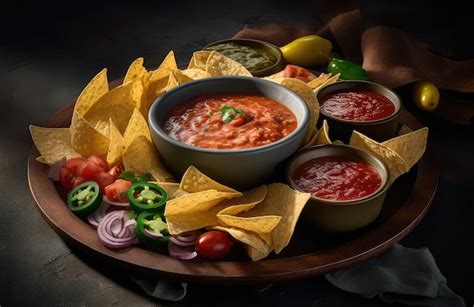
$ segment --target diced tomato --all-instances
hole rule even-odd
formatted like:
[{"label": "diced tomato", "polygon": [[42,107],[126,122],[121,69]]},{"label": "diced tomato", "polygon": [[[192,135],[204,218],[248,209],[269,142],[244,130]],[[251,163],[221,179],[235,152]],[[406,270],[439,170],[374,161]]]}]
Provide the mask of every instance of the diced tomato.
[{"label": "diced tomato", "polygon": [[85,178],[78,176],[74,176],[72,180],[72,189],[87,181]]},{"label": "diced tomato", "polygon": [[107,172],[110,174],[115,177],[113,178],[116,179],[117,179],[124,170],[124,167],[120,164],[118,164],[114,166]]},{"label": "diced tomato", "polygon": [[65,163],[64,167],[69,169],[70,170],[75,174],[77,174],[77,173],[79,170],[80,172],[87,162],[88,161],[82,158],[72,158]]},{"label": "diced tomato", "polygon": [[68,191],[72,189],[72,181],[75,175],[73,171],[68,168],[64,167],[63,166],[60,170],[59,175],[60,182],[63,187]]},{"label": "diced tomato", "polygon": [[295,78],[301,80],[305,82],[308,82],[315,78],[315,75],[313,74],[309,71],[301,67],[293,65],[287,65],[284,71],[283,77],[288,78]]},{"label": "diced tomato", "polygon": [[105,194],[109,200],[116,202],[128,202],[128,198],[127,194],[128,190],[132,184],[132,182],[125,180],[121,179],[117,179],[115,182],[105,187]]},{"label": "diced tomato", "polygon": [[105,193],[105,188],[110,185],[114,183],[115,179],[113,175],[112,175],[107,172],[102,172],[98,173],[94,176],[93,181],[97,182],[102,193]]},{"label": "diced tomato", "polygon": [[93,155],[87,159],[87,161],[92,162],[104,169],[106,171],[110,170],[109,169],[109,166],[106,160],[105,160],[99,156],[95,155]]},{"label": "diced tomato", "polygon": [[76,174],[87,179],[88,180],[94,180],[95,176],[100,173],[103,172],[107,172],[107,170],[99,165],[91,161],[87,161],[85,166],[83,167],[81,171]]}]

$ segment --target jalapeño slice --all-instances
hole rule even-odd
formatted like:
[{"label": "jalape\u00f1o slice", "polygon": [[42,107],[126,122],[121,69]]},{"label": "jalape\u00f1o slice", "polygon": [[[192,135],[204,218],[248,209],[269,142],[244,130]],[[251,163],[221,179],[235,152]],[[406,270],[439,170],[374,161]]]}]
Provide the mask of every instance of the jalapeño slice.
[{"label": "jalape\u00f1o slice", "polygon": [[157,212],[143,211],[137,218],[137,225],[135,229],[137,237],[141,243],[148,247],[155,248],[161,248],[165,247],[168,242],[170,238],[167,225],[161,213]]},{"label": "jalape\u00f1o slice", "polygon": [[88,181],[78,186],[72,191],[69,194],[67,200],[67,205],[70,210],[79,217],[83,218],[90,214],[97,209],[100,205],[103,197],[100,191],[99,187],[97,183],[93,181]]},{"label": "jalape\u00f1o slice", "polygon": [[167,194],[165,190],[159,186],[155,184],[147,182],[138,182],[140,183],[135,183],[129,188],[128,192],[128,196],[131,208],[135,211],[139,213],[146,211],[155,211],[163,212],[166,202],[167,198]]}]

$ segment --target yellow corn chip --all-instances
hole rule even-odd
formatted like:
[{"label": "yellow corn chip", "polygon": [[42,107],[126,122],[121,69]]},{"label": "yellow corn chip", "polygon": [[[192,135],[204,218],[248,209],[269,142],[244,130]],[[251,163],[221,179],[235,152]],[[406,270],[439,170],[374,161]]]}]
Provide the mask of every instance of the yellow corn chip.
[{"label": "yellow corn chip", "polygon": [[173,180],[173,176],[167,171],[159,160],[157,152],[154,146],[144,135],[140,135],[133,140],[123,153],[122,159],[125,170],[131,171],[138,174],[150,173],[155,180],[168,182]]},{"label": "yellow corn chip", "polygon": [[391,183],[397,178],[401,175],[409,171],[410,168],[406,161],[396,152],[390,148],[383,144],[375,141],[356,131],[353,131],[350,141],[350,145],[371,152],[384,161],[389,171],[389,182]]},{"label": "yellow corn chip", "polygon": [[236,227],[259,234],[262,233],[269,233],[277,226],[280,221],[282,217],[274,215],[270,215],[251,217],[243,217],[224,215],[218,215],[218,219],[221,224],[232,227]]},{"label": "yellow corn chip", "polygon": [[78,113],[74,111],[71,122],[70,130],[71,136],[71,144],[72,148],[84,157],[89,157],[93,155],[98,155],[102,157],[106,157],[108,152],[109,144],[109,138],[96,129]]},{"label": "yellow corn chip", "polygon": [[195,52],[194,52],[192,57],[189,62],[188,67],[188,69],[192,69],[195,68],[200,69],[205,71],[208,58],[211,53],[211,51],[197,51]]},{"label": "yellow corn chip", "polygon": [[160,65],[159,68],[152,72],[150,78],[150,83],[153,83],[160,79],[168,77],[169,74],[174,70],[178,69],[176,62],[175,56],[173,51],[170,51]]},{"label": "yellow corn chip", "polygon": [[279,183],[275,183],[268,186],[268,190],[267,195],[264,201],[251,210],[241,214],[242,217],[251,217],[273,215],[283,217],[277,225],[272,232],[273,250],[278,254],[282,249],[288,245],[301,212],[310,197],[311,193],[302,193],[292,189],[287,185]]},{"label": "yellow corn chip", "polygon": [[324,120],[321,129],[319,130],[318,131],[316,138],[315,144],[313,145],[331,144],[332,143],[329,137],[329,129],[328,124],[326,120]]},{"label": "yellow corn chip", "polygon": [[411,132],[402,135],[386,141],[382,143],[384,145],[396,152],[404,159],[410,169],[412,167],[418,162],[423,155],[426,149],[428,133],[428,128],[424,126],[424,128]]},{"label": "yellow corn chip", "polygon": [[123,84],[130,82],[138,81],[142,81],[143,79],[148,73],[145,67],[143,65],[144,61],[145,60],[141,57],[133,61],[129,67],[124,79]]},{"label": "yellow corn chip", "polygon": [[230,215],[228,216],[236,215],[240,213],[245,212],[253,208],[258,204],[262,202],[265,198],[267,193],[267,185],[263,185],[248,191],[243,192],[243,196],[242,197],[225,201],[226,208],[218,213],[220,215]]},{"label": "yellow corn chip", "polygon": [[167,200],[170,200],[186,194],[189,194],[179,189],[179,183],[165,182],[152,182],[154,183],[161,187],[166,191],[168,196]]},{"label": "yellow corn chip", "polygon": [[306,132],[303,144],[309,142],[313,133],[316,129],[316,124],[319,117],[319,104],[313,92],[309,86],[304,82],[300,80],[292,78],[285,78],[281,83],[281,85],[286,87],[293,91],[297,94],[305,101],[309,108],[310,115],[308,128]]},{"label": "yellow corn chip", "polygon": [[135,108],[132,113],[125,130],[123,141],[123,151],[125,151],[128,147],[136,138],[140,136],[144,136],[147,140],[151,142],[151,136],[147,122],[139,110]]},{"label": "yellow corn chip", "polygon": [[331,74],[327,74],[321,73],[318,77],[308,82],[308,86],[313,90],[317,88],[325,82],[331,77]]},{"label": "yellow corn chip", "polygon": [[251,246],[246,246],[246,251],[249,256],[252,260],[253,261],[258,261],[265,258],[271,253],[272,249],[272,245],[267,244],[265,247],[265,249],[261,250],[255,248]]},{"label": "yellow corn chip", "polygon": [[179,85],[178,81],[173,73],[170,73],[168,78],[168,82],[165,89],[166,92],[171,90]]},{"label": "yellow corn chip", "polygon": [[107,163],[110,165],[114,165],[120,163],[121,161],[122,154],[123,150],[122,146],[123,140],[123,136],[115,125],[112,119],[110,117],[109,124],[109,139],[110,139],[108,151],[107,156]]},{"label": "yellow corn chip", "polygon": [[337,75],[334,75],[325,81],[320,85],[313,89],[313,92],[316,93],[322,88],[326,86],[337,82],[339,78],[340,74],[335,74]]},{"label": "yellow corn chip", "polygon": [[270,245],[260,238],[257,234],[240,229],[236,228],[220,226],[217,226],[212,228],[213,229],[226,232],[230,235],[236,240],[248,245],[248,249],[246,249],[247,253],[253,261],[256,261],[266,257],[271,251]]},{"label": "yellow corn chip", "polygon": [[209,56],[207,60],[206,67],[206,71],[209,76],[229,76],[233,75],[238,76],[246,76],[251,77],[252,75],[243,65],[231,59],[226,57],[218,52],[212,51]]},{"label": "yellow corn chip", "polygon": [[190,193],[200,192],[213,189],[222,192],[241,193],[231,188],[226,186],[225,186],[215,181],[207,176],[201,172],[195,167],[190,165],[181,180],[180,187],[183,190]]},{"label": "yellow corn chip", "polygon": [[30,133],[37,148],[41,155],[36,160],[42,163],[51,165],[64,157],[68,159],[82,156],[71,147],[71,137],[70,128],[46,128],[30,125],[29,127]]},{"label": "yellow corn chip", "polygon": [[83,117],[89,109],[97,102],[97,100],[109,91],[109,87],[107,77],[107,69],[104,69],[97,74],[89,83],[83,90],[77,99],[75,107],[75,111]]},{"label": "yellow corn chip", "polygon": [[196,68],[189,68],[182,71],[181,72],[185,75],[193,80],[196,80],[208,77],[208,76],[205,70],[200,69]]},{"label": "yellow corn chip", "polygon": [[140,95],[136,95],[133,90],[134,87],[141,87],[140,82],[131,82],[117,87],[111,90],[100,98],[87,112],[84,117],[89,123],[103,134],[106,135],[109,124],[109,118],[111,118],[122,135],[124,133],[133,111],[139,104]]},{"label": "yellow corn chip", "polygon": [[402,135],[412,132],[413,130],[408,127],[409,126],[403,125],[402,126],[400,129],[398,134],[399,136]]}]

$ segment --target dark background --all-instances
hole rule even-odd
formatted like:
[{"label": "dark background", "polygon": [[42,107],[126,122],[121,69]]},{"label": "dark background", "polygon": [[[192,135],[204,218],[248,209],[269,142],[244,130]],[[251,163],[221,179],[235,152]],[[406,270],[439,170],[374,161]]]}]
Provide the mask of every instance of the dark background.
[{"label": "dark background", "polygon": [[[384,305],[378,300],[367,300],[334,288],[321,277],[287,284],[252,287],[222,287],[190,284],[188,296],[182,301],[174,304],[155,300],[147,296],[122,273],[103,266],[88,257],[70,249],[41,217],[29,193],[26,174],[26,162],[32,144],[27,124],[42,125],[60,107],[70,103],[93,76],[104,67],[108,68],[109,81],[122,77],[131,61],[143,55],[147,67],[156,67],[170,49],[174,50],[179,62],[187,62],[192,52],[213,41],[232,36],[246,24],[257,25],[273,22],[292,24],[307,24],[315,30],[319,27],[317,10],[311,1],[156,1],[135,4],[120,1],[97,3],[90,1],[51,3],[17,1],[13,4],[2,4],[0,28],[0,232],[0,306],[59,305],[219,305],[240,306],[244,305],[359,306],[375,306]],[[474,303],[471,278],[474,274],[472,243],[473,167],[472,156],[474,149],[472,127],[456,125],[412,109],[430,129],[430,134],[436,144],[440,162],[440,174],[438,191],[431,208],[418,227],[402,241],[403,245],[411,247],[427,246],[434,256],[451,289],[465,298],[468,307]],[[448,32],[457,32],[454,24],[448,22],[440,27]]]}]

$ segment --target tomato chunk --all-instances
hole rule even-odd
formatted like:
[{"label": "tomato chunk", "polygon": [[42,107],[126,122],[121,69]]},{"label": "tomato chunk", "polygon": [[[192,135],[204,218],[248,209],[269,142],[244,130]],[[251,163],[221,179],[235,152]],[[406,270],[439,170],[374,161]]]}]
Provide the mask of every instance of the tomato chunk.
[{"label": "tomato chunk", "polygon": [[125,180],[121,179],[117,179],[116,181],[111,184],[105,187],[105,194],[109,200],[116,202],[128,202],[128,198],[127,194],[128,190],[132,184],[132,182]]},{"label": "tomato chunk", "polygon": [[110,185],[114,183],[115,179],[115,177],[111,174],[107,172],[101,172],[99,173],[98,173],[94,176],[93,181],[97,182],[97,183],[99,186],[101,192],[104,193],[105,193],[105,188]]},{"label": "tomato chunk", "polygon": [[316,76],[306,69],[303,68],[298,66],[292,65],[287,65],[284,71],[283,76],[286,78],[295,78],[301,80],[305,82],[308,82],[315,78]]}]

